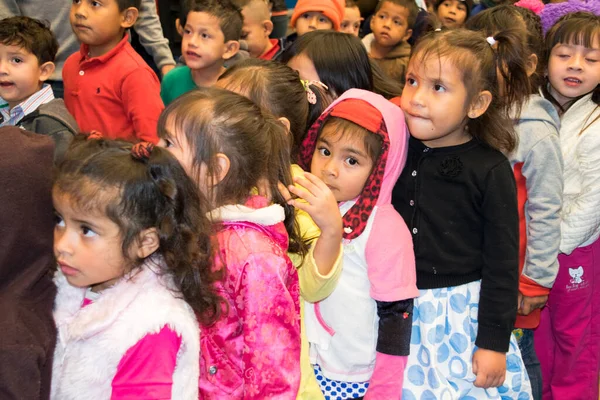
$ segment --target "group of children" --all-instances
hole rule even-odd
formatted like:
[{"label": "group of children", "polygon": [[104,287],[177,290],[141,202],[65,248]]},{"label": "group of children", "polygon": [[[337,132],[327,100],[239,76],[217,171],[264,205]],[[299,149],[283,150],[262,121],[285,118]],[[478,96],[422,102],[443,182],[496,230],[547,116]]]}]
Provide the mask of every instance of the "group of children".
[{"label": "group of children", "polygon": [[[187,0],[177,23],[182,35],[182,65],[170,71],[161,82],[129,44],[127,31],[137,20],[139,0],[73,0],[69,19],[82,48],[67,59],[63,71],[66,100],[55,99],[48,84],[58,46],[48,26],[28,17],[0,20],[0,97],[5,101],[0,126],[13,125],[42,135],[1,127],[16,149],[6,154],[5,175],[14,167],[18,179],[2,179],[7,192],[6,263],[23,263],[22,271],[12,272],[2,262],[0,276],[17,281],[0,299],[3,318],[20,333],[6,338],[37,343],[0,358],[2,380],[16,399],[36,390],[42,398],[185,399],[537,399],[597,399],[600,368],[599,297],[594,291],[600,268],[600,140],[594,138],[600,127],[600,16],[587,12],[570,13],[556,21],[543,38],[540,18],[533,11],[512,5],[497,5],[467,20],[473,4],[469,1],[443,0],[432,6],[438,18],[425,23],[414,38],[419,9],[413,0],[380,0],[369,24],[372,34],[357,38],[362,19],[355,3],[335,0],[299,0],[290,20],[297,33],[283,40],[269,38],[273,29],[267,1]],[[10,217],[36,226],[17,238]],[[244,40],[250,59],[232,62]],[[49,231],[54,225],[54,260],[50,260]],[[52,156],[56,165],[51,187],[49,172]],[[35,207],[29,193],[39,194]]]}]

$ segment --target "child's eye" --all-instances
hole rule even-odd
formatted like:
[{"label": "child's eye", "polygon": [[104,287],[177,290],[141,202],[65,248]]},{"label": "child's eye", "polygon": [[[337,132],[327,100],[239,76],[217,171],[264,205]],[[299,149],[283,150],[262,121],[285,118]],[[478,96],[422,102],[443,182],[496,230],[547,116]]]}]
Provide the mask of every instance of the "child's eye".
[{"label": "child's eye", "polygon": [[563,59],[564,59],[571,57],[567,54],[557,54],[557,57]]},{"label": "child's eye", "polygon": [[57,214],[56,213],[54,218],[55,222],[55,225],[58,227],[64,227],[65,225],[65,223],[61,216]]},{"label": "child's eye", "polygon": [[358,30],[360,27],[360,23],[355,23],[354,25],[354,29]]},{"label": "child's eye", "polygon": [[413,78],[408,78],[407,77],[406,82],[409,86],[416,86],[417,84],[416,80]]},{"label": "child's eye", "polygon": [[344,21],[343,23],[342,21],[341,28],[344,29],[348,27],[348,22]]},{"label": "child's eye", "polygon": [[188,29],[185,29],[183,30],[184,34],[189,34],[192,32]]},{"label": "child's eye", "polygon": [[328,21],[326,18],[322,17],[320,17],[319,20],[320,23],[327,23]]},{"label": "child's eye", "polygon": [[96,1],[92,1],[91,3],[92,7],[97,7],[101,5],[100,3]]},{"label": "child's eye", "polygon": [[11,59],[11,63],[12,62],[16,64],[22,63],[23,61],[23,59],[18,57],[15,57]]},{"label": "child's eye", "polygon": [[434,91],[438,92],[442,93],[440,92],[445,92],[446,90],[443,86],[439,84],[435,84],[434,87]]},{"label": "child's eye", "polygon": [[595,63],[599,61],[596,59],[586,58],[587,61],[591,63]]},{"label": "child's eye", "polygon": [[240,38],[245,40],[247,38],[248,34],[247,32],[242,32],[241,36],[240,37]]},{"label": "child's eye", "polygon": [[358,160],[352,157],[348,157],[346,160],[346,161],[349,165],[354,166],[359,164]]},{"label": "child's eye", "polygon": [[78,4],[82,1],[80,0],[73,0],[72,3],[73,4]]},{"label": "child's eye", "polygon": [[167,148],[172,148],[173,146],[173,142],[169,139],[165,139],[167,138],[163,139],[164,143],[164,147]]},{"label": "child's eye", "polygon": [[306,13],[302,15],[302,18],[307,19],[311,18],[310,17],[310,14],[308,13]]},{"label": "child's eye", "polygon": [[397,26],[401,26],[402,24],[400,20],[394,20],[394,24]]},{"label": "child's eye", "polygon": [[322,147],[318,149],[319,153],[323,156],[330,156],[331,154],[329,150],[326,148]]},{"label": "child's eye", "polygon": [[90,227],[83,225],[81,227],[81,231],[84,237],[93,237],[97,235]]},{"label": "child's eye", "polygon": [[201,36],[203,39],[209,39],[210,37],[211,36],[206,33],[202,33]]}]

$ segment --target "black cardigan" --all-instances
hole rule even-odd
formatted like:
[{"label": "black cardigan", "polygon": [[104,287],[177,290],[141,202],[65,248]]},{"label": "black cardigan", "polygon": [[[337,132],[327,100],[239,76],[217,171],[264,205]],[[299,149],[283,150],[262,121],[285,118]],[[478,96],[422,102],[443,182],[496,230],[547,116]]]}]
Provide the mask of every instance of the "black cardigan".
[{"label": "black cardigan", "polygon": [[518,289],[518,217],[516,187],[510,163],[503,154],[474,139],[462,145],[440,148],[428,148],[421,141],[410,138],[407,164],[394,188],[392,201],[395,208],[402,216],[413,235],[417,274],[417,286],[421,289],[428,289],[458,286],[481,279],[481,288],[478,321],[479,325],[476,343],[478,347],[503,352],[508,350],[510,335],[516,318]]}]

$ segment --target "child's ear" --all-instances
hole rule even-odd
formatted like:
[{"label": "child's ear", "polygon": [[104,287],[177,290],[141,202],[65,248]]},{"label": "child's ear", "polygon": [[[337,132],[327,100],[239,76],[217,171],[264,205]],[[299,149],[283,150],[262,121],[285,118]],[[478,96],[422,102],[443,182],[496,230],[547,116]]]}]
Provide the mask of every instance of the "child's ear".
[{"label": "child's ear", "polygon": [[225,178],[229,171],[231,165],[229,158],[225,154],[221,153],[217,153],[215,157],[218,165],[218,170],[216,174],[213,178],[212,186],[214,186],[221,182]]},{"label": "child's ear", "polygon": [[175,21],[176,30],[180,36],[183,36],[183,27],[181,25],[180,20],[178,17]]},{"label": "child's ear", "polygon": [[537,68],[538,62],[538,58],[536,54],[532,54],[527,58],[526,62],[526,66],[527,76],[530,77],[535,73]]},{"label": "child's ear", "polygon": [[155,252],[159,247],[160,241],[157,229],[153,227],[144,230],[139,233],[137,240],[137,245],[136,254],[139,259],[143,259],[146,258]]},{"label": "child's ear", "polygon": [[267,38],[269,37],[273,30],[273,24],[271,20],[266,20],[262,22],[264,32]]},{"label": "child's ear", "polygon": [[135,23],[136,22],[139,15],[139,10],[134,7],[130,7],[125,10],[121,12],[122,21],[121,22],[121,27],[125,29],[131,28]]},{"label": "child's ear", "polygon": [[408,29],[406,32],[405,36],[403,37],[402,41],[407,41],[412,35],[413,30],[412,29]]},{"label": "child's ear", "polygon": [[290,120],[284,117],[279,117],[278,120],[286,129],[286,133],[290,134],[289,133],[291,129],[291,125]]},{"label": "child's ear", "polygon": [[40,69],[40,76],[39,80],[43,82],[49,79],[54,72],[55,70],[55,64],[50,61],[43,64],[39,67]]},{"label": "child's ear", "polygon": [[472,102],[469,108],[468,113],[468,117],[471,119],[475,119],[484,114],[490,104],[492,100],[492,95],[490,91],[484,90],[479,93]]},{"label": "child's ear", "polygon": [[224,47],[225,45],[225,51],[222,57],[225,61],[231,58],[236,55],[240,48],[240,44],[239,41],[234,40],[230,40],[230,41],[225,42]]}]

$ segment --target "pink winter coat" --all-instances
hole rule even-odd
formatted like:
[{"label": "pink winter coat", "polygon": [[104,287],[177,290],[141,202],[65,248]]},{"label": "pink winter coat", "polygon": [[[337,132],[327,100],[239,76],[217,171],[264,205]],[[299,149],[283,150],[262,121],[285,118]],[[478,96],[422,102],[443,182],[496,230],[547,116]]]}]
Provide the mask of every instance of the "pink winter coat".
[{"label": "pink winter coat", "polygon": [[295,399],[299,388],[300,376],[300,335],[299,286],[297,272],[287,255],[288,237],[283,223],[284,215],[283,208],[277,204],[269,206],[265,198],[253,195],[245,206],[224,206],[212,212],[213,221],[221,221],[216,236],[219,248],[215,258],[215,269],[224,271],[224,277],[217,285],[218,293],[226,299],[229,309],[220,320],[210,326],[201,327],[200,399]]}]

